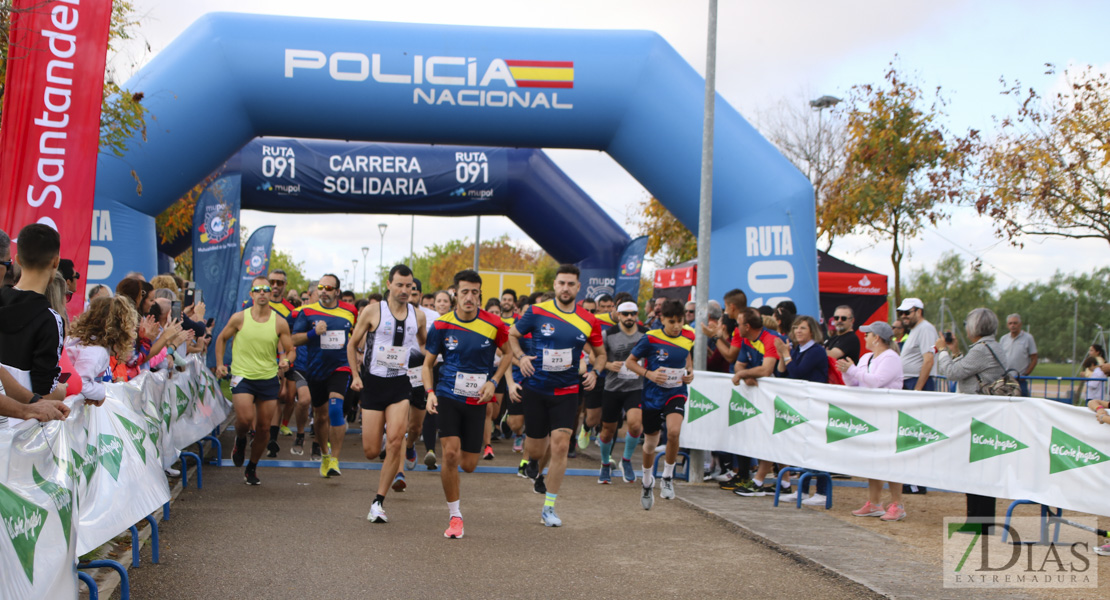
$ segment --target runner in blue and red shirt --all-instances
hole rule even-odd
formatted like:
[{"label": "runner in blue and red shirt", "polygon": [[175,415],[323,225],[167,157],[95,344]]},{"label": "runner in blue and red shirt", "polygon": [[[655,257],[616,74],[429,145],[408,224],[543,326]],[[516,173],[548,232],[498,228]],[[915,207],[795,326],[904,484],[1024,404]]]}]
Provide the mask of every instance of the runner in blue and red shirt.
[{"label": "runner in blue and red shirt", "polygon": [[340,476],[339,457],[347,427],[344,412],[344,398],[351,380],[346,348],[357,317],[357,310],[353,305],[337,300],[340,293],[338,276],[326,274],[318,281],[319,301],[300,308],[293,329],[294,345],[307,347],[304,372],[314,410],[314,428],[316,439],[323,451],[320,473],[322,477]]},{"label": "runner in blue and red shirt", "polygon": [[[591,390],[596,383],[596,372],[603,369],[606,361],[599,321],[589,312],[574,305],[580,287],[579,270],[575,265],[561,265],[557,271],[554,284],[556,298],[530,307],[510,331],[513,357],[525,378],[522,383],[527,456],[529,460],[526,470],[528,476],[533,479],[535,492],[545,494],[545,503],[540,516],[546,526],[556,527],[563,524],[554,511],[554,505],[566,467],[567,453],[576,422],[580,387]],[[580,356],[584,347],[593,355],[594,369],[583,376],[579,374]],[[550,458],[548,481],[544,481],[539,461],[547,452],[550,443]],[[520,347],[519,338],[532,334],[532,351],[526,355]]]},{"label": "runner in blue and red shirt", "polygon": [[[486,419],[486,404],[492,401],[498,383],[503,380],[512,361],[505,359],[495,368],[494,361],[498,349],[508,353],[509,331],[501,318],[479,308],[481,300],[481,277],[474,270],[465,270],[455,274],[457,308],[435,321],[426,341],[423,375],[427,396],[427,412],[436,414],[443,453],[442,483],[450,514],[449,526],[443,536],[450,538],[462,538],[464,533],[462,516],[459,509],[460,495],[458,467],[469,473],[475,470],[481,453]],[[437,359],[443,356],[438,383],[433,374]]]}]

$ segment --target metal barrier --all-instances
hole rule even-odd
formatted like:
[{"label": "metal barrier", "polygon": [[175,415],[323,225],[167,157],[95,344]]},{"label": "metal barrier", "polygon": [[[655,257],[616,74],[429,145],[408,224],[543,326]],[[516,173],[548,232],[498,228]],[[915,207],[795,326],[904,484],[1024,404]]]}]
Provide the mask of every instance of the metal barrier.
[{"label": "metal barrier", "polygon": [[[103,559],[101,560],[94,560],[78,564],[76,568],[80,569],[111,568],[117,572],[120,578],[120,600],[130,600],[130,590],[129,579],[126,568],[121,564],[112,560]],[[95,588],[95,585],[89,588]]]},{"label": "metal barrier", "polygon": [[78,571],[78,576],[79,580],[85,583],[88,588],[89,600],[98,600],[99,596],[99,589],[94,579],[86,573],[82,571]]},{"label": "metal barrier", "polygon": [[[1029,376],[1021,378],[1021,382],[1027,386],[1031,397],[1055,401],[1070,405],[1085,406],[1087,401],[1087,383],[1093,381],[1103,383],[1102,399],[1106,399],[1106,388],[1110,386],[1107,379],[1072,377],[1059,377]],[[956,382],[941,376],[932,377],[936,391],[948,391],[954,393],[956,389]]]}]

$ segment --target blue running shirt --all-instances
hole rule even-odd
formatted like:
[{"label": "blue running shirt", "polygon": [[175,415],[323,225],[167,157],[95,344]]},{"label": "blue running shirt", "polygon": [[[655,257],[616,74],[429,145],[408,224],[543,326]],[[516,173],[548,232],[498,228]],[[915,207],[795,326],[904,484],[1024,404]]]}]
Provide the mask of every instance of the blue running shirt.
[{"label": "blue running shirt", "polygon": [[571,312],[565,312],[558,308],[553,299],[530,307],[514,326],[521,335],[531,334],[533,363],[535,374],[524,380],[522,385],[544,393],[557,395],[577,393],[581,378],[578,373],[581,354],[587,342],[596,348],[602,347],[601,324],[594,315],[579,306]]},{"label": "blue running shirt", "polygon": [[309,381],[323,381],[336,371],[350,372],[347,357],[346,348],[358,313],[353,305],[340,301],[335,308],[324,308],[319,302],[304,306],[298,313],[292,330],[292,334],[305,333],[314,328],[315,321],[323,320],[327,326],[326,334],[316,337],[310,337],[307,344],[297,354],[297,363],[301,363],[300,356],[305,355],[305,370],[301,371]]},{"label": "blue running shirt", "polygon": [[678,377],[677,382],[672,379],[670,387],[661,386],[644,378],[642,408],[660,411],[671,398],[688,396],[687,387],[681,380],[681,374],[685,374],[687,359],[693,348],[695,333],[689,326],[684,326],[678,337],[667,336],[662,329],[651,330],[639,340],[630,353],[643,361],[647,370],[652,371],[662,368],[676,370],[671,372],[672,377]]},{"label": "blue running shirt", "polygon": [[481,387],[496,371],[494,360],[496,350],[508,342],[508,327],[496,316],[484,310],[479,310],[477,316],[469,321],[462,321],[454,310],[437,319],[428,334],[425,347],[428,354],[442,356],[444,361],[440,369],[440,378],[435,390],[436,396],[470,404],[479,404]]}]

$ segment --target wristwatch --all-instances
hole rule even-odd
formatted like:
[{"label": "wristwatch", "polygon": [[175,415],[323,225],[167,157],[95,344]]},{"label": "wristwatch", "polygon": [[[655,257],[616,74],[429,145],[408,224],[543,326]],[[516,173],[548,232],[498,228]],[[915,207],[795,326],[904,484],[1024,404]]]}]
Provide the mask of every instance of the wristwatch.
[{"label": "wristwatch", "polygon": [[28,404],[33,404],[37,402],[42,399],[42,395],[38,394],[39,393],[34,393],[31,398],[28,402]]}]

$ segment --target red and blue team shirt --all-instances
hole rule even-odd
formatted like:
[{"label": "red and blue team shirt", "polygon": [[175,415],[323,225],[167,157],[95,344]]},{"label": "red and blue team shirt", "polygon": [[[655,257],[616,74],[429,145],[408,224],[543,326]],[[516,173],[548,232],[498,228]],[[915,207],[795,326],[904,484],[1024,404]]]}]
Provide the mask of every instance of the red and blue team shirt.
[{"label": "red and blue team shirt", "polygon": [[782,340],[782,337],[763,328],[755,341],[751,341],[744,337],[739,335],[739,326],[734,332],[731,344],[740,348],[736,362],[747,364],[747,368],[753,368],[761,366],[765,357],[773,358],[777,360],[781,358],[774,344],[776,337]]},{"label": "red and blue team shirt", "polygon": [[[679,335],[675,337],[667,336],[663,329],[651,330],[641,337],[631,351],[631,355],[643,361],[646,369],[652,371],[662,368],[679,369],[685,370],[688,358],[694,347],[695,330],[684,325]],[[684,383],[672,388],[663,387],[645,378],[642,395],[642,408],[650,410],[661,410],[672,398],[688,396],[687,387]]]},{"label": "red and blue team shirt", "polygon": [[[534,390],[554,395],[573,394],[578,392],[580,377],[578,373],[581,355],[586,343],[598,348],[602,346],[601,324],[593,314],[578,306],[572,312],[565,312],[558,308],[553,299],[530,307],[514,326],[519,333],[525,336],[531,333],[534,375],[524,380],[521,384]],[[552,352],[569,350],[571,363],[568,369],[561,371],[543,371],[543,359],[545,350]]]},{"label": "red and blue team shirt", "polygon": [[301,355],[305,355],[304,371],[294,365],[297,370],[302,372],[309,381],[324,381],[335,371],[350,372],[346,351],[346,347],[357,318],[357,309],[351,304],[340,301],[335,308],[325,308],[318,302],[304,306],[297,312],[292,333],[305,333],[314,328],[314,322],[323,320],[328,328],[324,335],[310,338],[302,350],[297,352],[297,360],[299,364]]},{"label": "red and blue team shirt", "polygon": [[484,374],[488,380],[496,371],[494,360],[497,350],[508,341],[508,328],[500,318],[484,310],[479,310],[476,317],[469,321],[461,320],[454,310],[436,320],[428,334],[425,347],[428,354],[442,356],[444,360],[440,368],[439,382],[435,389],[437,396],[468,404],[478,404],[479,397],[463,397],[454,393],[457,375],[461,373],[468,374]]}]

